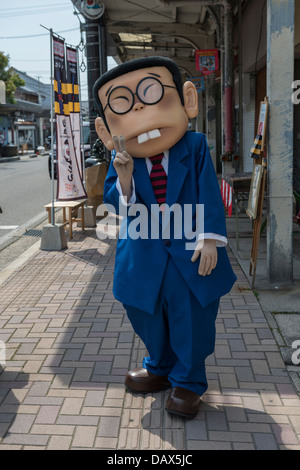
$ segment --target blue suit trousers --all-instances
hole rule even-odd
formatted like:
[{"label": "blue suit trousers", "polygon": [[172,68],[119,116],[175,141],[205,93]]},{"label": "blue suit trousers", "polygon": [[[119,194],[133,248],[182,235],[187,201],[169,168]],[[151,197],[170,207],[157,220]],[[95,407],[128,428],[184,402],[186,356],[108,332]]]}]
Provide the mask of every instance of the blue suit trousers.
[{"label": "blue suit trousers", "polygon": [[215,345],[215,325],[219,304],[219,298],[204,308],[199,303],[193,294],[170,256],[169,255],[154,315],[149,314],[136,308],[124,305],[129,319],[135,332],[143,341],[150,357],[144,357],[143,366],[153,374],[167,376],[173,387],[182,387],[201,395],[206,391],[208,387],[205,368],[205,361],[208,356],[213,353]]}]

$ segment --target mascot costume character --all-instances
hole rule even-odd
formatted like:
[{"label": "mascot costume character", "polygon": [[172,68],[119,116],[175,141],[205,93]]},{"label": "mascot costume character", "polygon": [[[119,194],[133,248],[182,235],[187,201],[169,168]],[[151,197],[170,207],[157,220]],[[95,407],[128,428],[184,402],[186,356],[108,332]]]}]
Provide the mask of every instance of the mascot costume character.
[{"label": "mascot costume character", "polygon": [[188,81],[183,84],[179,68],[172,60],[161,57],[149,57],[126,62],[102,75],[94,84],[94,96],[100,116],[95,122],[97,134],[109,151],[116,151],[107,174],[104,191],[104,202],[114,207],[116,213],[127,211],[120,229],[116,253],[113,292],[116,299],[123,304],[135,332],[145,343],[149,356],[144,358],[142,367],[127,373],[125,385],[135,393],[151,393],[172,388],[165,405],[168,412],[191,418],[197,414],[201,397],[208,388],[204,361],[215,349],[215,325],[220,297],[229,292],[236,280],[228,258],[226,249],[227,239],[224,212],[220,190],[205,135],[187,130],[189,121],[198,115],[198,97],[194,84]]}]

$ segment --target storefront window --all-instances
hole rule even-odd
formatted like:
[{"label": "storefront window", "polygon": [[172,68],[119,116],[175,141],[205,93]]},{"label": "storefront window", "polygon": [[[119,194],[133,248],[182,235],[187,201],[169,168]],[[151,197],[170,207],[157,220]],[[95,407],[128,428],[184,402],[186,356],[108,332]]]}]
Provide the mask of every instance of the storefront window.
[{"label": "storefront window", "polygon": [[18,136],[19,148],[23,148],[25,150],[33,150],[35,147],[35,129],[18,129]]}]

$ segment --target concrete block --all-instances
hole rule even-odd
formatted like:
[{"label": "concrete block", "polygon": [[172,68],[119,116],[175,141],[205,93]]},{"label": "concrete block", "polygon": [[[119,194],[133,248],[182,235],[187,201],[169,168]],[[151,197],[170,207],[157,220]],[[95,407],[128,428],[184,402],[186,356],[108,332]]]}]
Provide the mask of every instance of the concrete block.
[{"label": "concrete block", "polygon": [[41,250],[50,251],[59,251],[67,248],[67,241],[63,223],[54,225],[48,224],[43,227],[43,231],[42,236],[40,248]]},{"label": "concrete block", "polygon": [[[84,227],[87,228],[92,227],[96,227],[96,217],[94,209],[92,206],[86,206],[88,207],[84,207]],[[79,208],[79,210],[78,217],[81,218],[81,208]],[[82,226],[81,222],[79,222],[78,221],[77,226],[80,227]]]}]

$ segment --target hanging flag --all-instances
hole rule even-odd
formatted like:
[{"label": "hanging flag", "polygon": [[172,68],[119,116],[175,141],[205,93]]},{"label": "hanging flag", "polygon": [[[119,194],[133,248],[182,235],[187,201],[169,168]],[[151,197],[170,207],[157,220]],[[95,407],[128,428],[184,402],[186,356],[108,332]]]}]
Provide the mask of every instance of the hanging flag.
[{"label": "hanging flag", "polygon": [[196,70],[202,72],[203,75],[210,75],[214,73],[218,70],[219,70],[219,53],[218,49],[211,49],[207,50],[196,50],[195,52]]},{"label": "hanging flag", "polygon": [[198,94],[199,93],[205,91],[205,78],[201,76],[197,77],[189,77],[187,80],[192,82],[195,86]]},{"label": "hanging flag", "polygon": [[57,174],[57,200],[65,201],[70,200],[82,199],[87,197],[83,184],[76,156],[70,118],[70,113],[69,98],[65,65],[65,45],[63,40],[53,36],[54,68],[54,81],[55,103],[56,133]]},{"label": "hanging flag", "polygon": [[67,84],[68,100],[70,116],[71,125],[73,137],[75,152],[80,173],[81,178],[83,178],[83,168],[81,152],[80,125],[80,110],[79,89],[77,61],[77,49],[71,46],[66,46],[67,66]]}]

